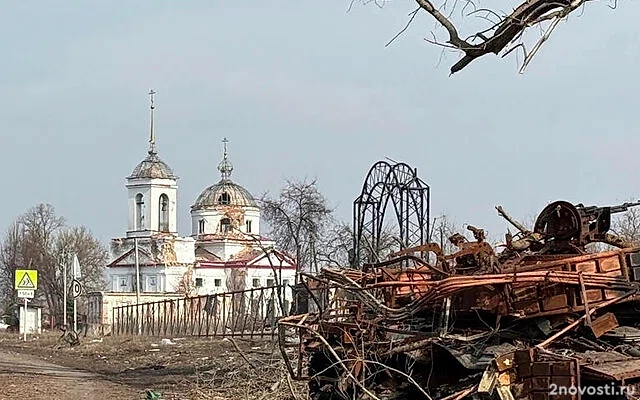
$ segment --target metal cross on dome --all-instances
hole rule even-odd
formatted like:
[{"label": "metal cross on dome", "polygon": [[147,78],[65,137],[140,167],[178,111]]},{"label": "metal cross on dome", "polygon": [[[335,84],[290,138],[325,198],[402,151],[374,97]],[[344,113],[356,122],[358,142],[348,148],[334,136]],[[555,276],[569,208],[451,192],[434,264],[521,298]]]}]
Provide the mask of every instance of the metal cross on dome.
[{"label": "metal cross on dome", "polygon": [[229,142],[226,137],[222,139],[224,151],[223,154],[223,158],[218,166],[218,170],[220,171],[222,179],[224,180],[228,180],[233,170],[233,167],[231,163],[228,159],[227,144]]}]

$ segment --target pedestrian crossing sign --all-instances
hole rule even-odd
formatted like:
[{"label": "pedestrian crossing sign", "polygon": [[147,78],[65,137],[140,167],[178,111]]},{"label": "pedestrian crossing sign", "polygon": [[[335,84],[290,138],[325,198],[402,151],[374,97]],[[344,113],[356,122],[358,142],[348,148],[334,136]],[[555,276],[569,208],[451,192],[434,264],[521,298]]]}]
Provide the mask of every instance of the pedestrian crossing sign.
[{"label": "pedestrian crossing sign", "polygon": [[37,290],[37,270],[23,270],[19,269],[15,271],[15,290]]}]

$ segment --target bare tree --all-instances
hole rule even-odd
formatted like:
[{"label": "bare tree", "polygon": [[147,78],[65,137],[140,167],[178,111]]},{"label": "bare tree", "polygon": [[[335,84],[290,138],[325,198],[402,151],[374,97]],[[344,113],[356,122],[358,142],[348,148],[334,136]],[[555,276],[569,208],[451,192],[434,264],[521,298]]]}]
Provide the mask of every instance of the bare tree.
[{"label": "bare tree", "polygon": [[628,242],[634,243],[634,245],[640,245],[640,209],[636,208],[630,208],[629,210],[615,217],[612,223],[611,232]]},{"label": "bare tree", "polygon": [[464,235],[463,229],[457,226],[457,225],[453,219],[445,214],[435,217],[432,226],[432,231],[430,235],[431,241],[437,243],[441,248],[444,254],[450,254],[460,250],[448,239],[457,233]]},{"label": "bare tree", "polygon": [[316,256],[316,249],[322,232],[329,221],[333,211],[328,205],[326,198],[319,191],[315,180],[309,181],[303,180],[301,181],[287,181],[277,198],[271,198],[266,194],[262,196],[261,200],[264,218],[271,227],[271,235],[281,249],[295,255],[296,263],[296,283],[298,282],[300,270],[311,270]]},{"label": "bare tree", "polygon": [[100,290],[105,287],[103,272],[108,256],[106,248],[84,227],[70,227],[65,224],[64,218],[56,215],[54,207],[48,204],[39,204],[21,215],[6,233],[0,253],[0,276],[3,291],[11,300],[15,299],[13,284],[16,269],[29,268],[38,269],[38,289],[35,295],[46,303],[51,314],[58,315],[62,313],[63,283],[63,263],[67,263],[68,283],[72,277],[71,255],[76,254],[81,266],[81,282],[87,290]]},{"label": "bare tree", "polygon": [[[341,267],[347,267],[351,265],[350,253],[354,251],[354,243],[353,226],[342,221],[332,221],[327,227],[317,248],[317,261],[324,266]],[[361,241],[365,247],[362,252],[364,260],[384,260],[391,253],[398,251],[400,248],[400,241],[397,227],[388,224],[383,226],[380,236],[380,242],[377,250],[366,240]]]},{"label": "bare tree", "polygon": [[327,228],[321,238],[321,240],[317,247],[316,257],[319,265],[331,267],[347,267],[350,263],[349,255],[353,247],[353,231],[351,226],[342,221],[332,221]]},{"label": "bare tree", "polygon": [[10,226],[0,247],[0,301],[4,303],[13,303],[16,299],[16,294],[13,288],[13,284],[15,277],[15,271],[19,266],[24,265],[22,250],[23,246],[24,231],[22,226],[15,221]]},{"label": "bare tree", "polygon": [[[630,209],[620,214],[613,215],[610,232],[620,238],[623,242],[630,243],[636,246],[640,246],[640,209],[636,208],[630,208]],[[616,247],[606,243],[598,242],[587,244],[586,250],[592,253],[617,249]]]},{"label": "bare tree", "polygon": [[[352,226],[342,221],[332,221],[326,230],[317,251],[318,262],[325,266],[338,267],[346,267],[350,265],[349,255],[353,248],[353,230]],[[366,240],[362,240],[364,260],[382,261],[387,259],[390,254],[401,250],[397,225],[385,224],[380,234],[380,244],[376,252]],[[443,214],[434,218],[430,235],[432,242],[438,243],[446,254],[454,253],[459,249],[448,239],[456,233],[464,233],[463,228],[458,226],[452,218]]]},{"label": "bare tree", "polygon": [[64,219],[56,215],[54,207],[48,204],[39,204],[29,210],[18,218],[17,222],[22,228],[24,232],[22,239],[22,255],[24,264],[20,268],[38,269],[38,289],[35,294],[45,300],[51,312],[59,313],[61,309],[62,288],[61,281],[57,275],[59,261],[56,256],[55,247],[56,235],[64,225]]},{"label": "bare tree", "polygon": [[[66,227],[65,225],[59,232],[56,238],[55,247],[55,254],[57,259],[62,258],[63,254],[76,254],[81,266],[81,276],[79,280],[86,291],[98,291],[105,290],[106,284],[104,276],[104,269],[109,257],[106,249],[92,234],[86,227],[82,226]],[[67,272],[72,273],[69,267]]]},{"label": "bare tree", "polygon": [[[506,56],[517,49],[521,49],[524,57],[520,70],[521,74],[543,44],[550,36],[559,23],[574,11],[585,5],[588,0],[521,0],[520,5],[516,2],[512,6],[513,11],[508,13],[481,7],[478,3],[471,0],[455,1],[445,1],[438,7],[430,0],[416,0],[416,9],[409,14],[409,21],[402,31],[392,39],[390,43],[406,30],[419,13],[429,14],[435,20],[438,26],[446,31],[444,41],[438,40],[432,32],[432,38],[424,39],[430,43],[441,46],[443,50],[450,49],[463,53],[463,57],[450,68],[451,74],[459,72],[476,59],[487,54],[492,54]],[[475,16],[483,22],[481,27],[473,28],[477,32],[466,35],[460,33],[460,22],[454,19],[459,13],[461,17]],[[528,51],[523,38],[526,31],[539,26],[541,34]],[[375,3],[381,6],[384,0],[376,0]],[[362,3],[370,3],[372,0],[362,0]],[[613,9],[617,0],[613,0]],[[350,0],[352,5],[356,0]]]}]

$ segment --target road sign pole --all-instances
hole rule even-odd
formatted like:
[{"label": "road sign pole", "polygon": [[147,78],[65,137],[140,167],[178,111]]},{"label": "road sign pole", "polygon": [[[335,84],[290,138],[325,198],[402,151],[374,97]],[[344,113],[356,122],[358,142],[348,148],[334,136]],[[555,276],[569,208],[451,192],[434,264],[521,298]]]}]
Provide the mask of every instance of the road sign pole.
[{"label": "road sign pole", "polygon": [[33,298],[35,290],[37,289],[38,275],[38,270],[29,270],[17,269],[15,272],[15,282],[14,287],[18,292],[18,297],[24,297],[24,308],[22,321],[23,331],[23,339],[26,343],[27,337],[27,306],[28,298]]},{"label": "road sign pole", "polygon": [[[73,329],[74,333],[77,332],[77,302],[76,297],[74,292],[73,307]],[[76,280],[76,273],[75,258],[74,261],[74,265],[72,266],[73,272],[72,270],[73,278],[73,283],[75,286]]]},{"label": "road sign pole", "polygon": [[26,343],[27,339],[27,299],[25,296],[24,300],[23,327],[23,339]]}]

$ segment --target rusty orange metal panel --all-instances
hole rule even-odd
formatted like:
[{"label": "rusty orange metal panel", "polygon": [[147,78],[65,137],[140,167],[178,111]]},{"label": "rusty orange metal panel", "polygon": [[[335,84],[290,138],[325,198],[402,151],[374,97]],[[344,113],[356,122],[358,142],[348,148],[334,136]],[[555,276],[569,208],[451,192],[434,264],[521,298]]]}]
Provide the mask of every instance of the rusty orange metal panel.
[{"label": "rusty orange metal panel", "polygon": [[575,267],[576,271],[581,271],[587,273],[595,273],[599,271],[597,271],[596,262],[594,261],[584,261],[586,262],[581,262],[576,264]]},{"label": "rusty orange metal panel", "polygon": [[602,258],[598,260],[599,262],[600,271],[603,272],[616,271],[621,272],[621,268],[618,256],[616,254],[615,256],[605,257],[607,258]]}]

